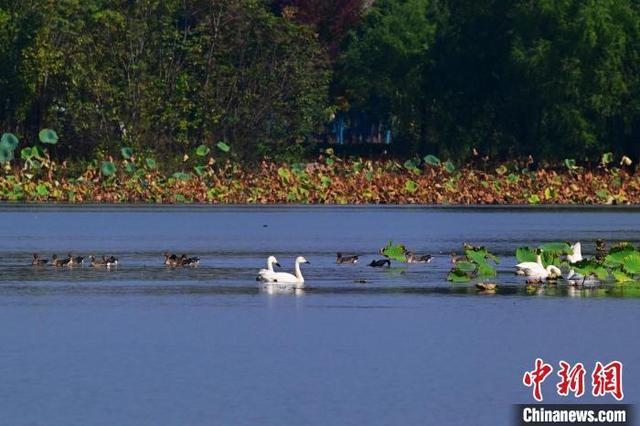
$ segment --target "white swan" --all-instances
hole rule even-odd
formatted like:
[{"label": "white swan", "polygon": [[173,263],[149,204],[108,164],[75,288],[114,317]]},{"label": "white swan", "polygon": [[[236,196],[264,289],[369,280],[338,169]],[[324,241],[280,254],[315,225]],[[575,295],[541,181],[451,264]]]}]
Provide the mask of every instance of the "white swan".
[{"label": "white swan", "polygon": [[530,275],[527,271],[534,271],[544,269],[542,262],[541,255],[537,254],[536,258],[536,262],[522,262],[515,265],[516,269],[516,273],[519,275]]},{"label": "white swan", "polygon": [[545,268],[541,267],[534,270],[529,270],[529,273],[527,273],[529,280],[534,281],[541,281],[545,280],[558,278],[562,276],[561,270],[557,267],[553,265],[549,265]]},{"label": "white swan", "polygon": [[273,276],[275,273],[273,266],[275,265],[279,267],[282,266],[278,262],[275,256],[269,256],[267,260],[267,269],[260,269],[257,279],[260,280],[269,282],[270,281],[274,281]]},{"label": "white swan", "polygon": [[569,263],[576,263],[583,260],[583,258],[581,252],[581,243],[579,242],[574,243],[571,247],[573,254],[569,255],[566,256],[567,259]]},{"label": "white swan", "polygon": [[517,273],[524,275],[535,281],[561,277],[562,274],[560,269],[553,265],[543,266],[540,253],[536,257],[536,262],[523,262],[516,265]]},{"label": "white swan", "polygon": [[295,284],[300,285],[304,284],[304,279],[301,272],[300,268],[300,264],[305,263],[310,263],[304,257],[300,256],[295,259],[295,275],[290,273],[282,272],[275,272],[269,277],[273,278],[269,281],[278,284]]}]

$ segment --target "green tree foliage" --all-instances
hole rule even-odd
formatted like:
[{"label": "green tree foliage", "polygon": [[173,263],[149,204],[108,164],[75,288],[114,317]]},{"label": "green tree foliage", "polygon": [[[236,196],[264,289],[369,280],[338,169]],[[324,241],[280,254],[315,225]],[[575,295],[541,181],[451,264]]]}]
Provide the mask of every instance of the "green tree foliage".
[{"label": "green tree foliage", "polygon": [[58,129],[65,142],[61,148],[78,155],[90,154],[96,149],[108,151],[123,145],[171,154],[206,142],[229,141],[237,154],[249,157],[304,140],[319,131],[327,116],[327,90],[330,78],[326,53],[309,28],[272,14],[265,3],[257,0],[194,1],[62,0],[0,0],[0,90],[8,95],[0,104],[0,125],[29,138],[44,126]]},{"label": "green tree foliage", "polygon": [[337,69],[337,96],[346,96],[349,107],[361,109],[381,120],[391,123],[397,138],[422,154],[433,152],[470,156],[474,147],[481,153],[506,158],[531,154],[557,160],[568,157],[597,159],[602,152],[610,150],[638,156],[640,149],[635,141],[640,137],[640,111],[638,106],[640,5],[632,0],[579,1],[523,0],[382,0],[375,3],[360,27],[348,40]]},{"label": "green tree foliage", "polygon": [[521,80],[513,104],[522,130],[518,139],[521,145],[539,154],[551,155],[555,152],[568,157],[572,153],[595,156],[608,149],[638,153],[637,147],[632,147],[631,135],[640,136],[638,125],[638,54],[640,50],[640,10],[637,2],[626,0],[552,1],[524,1],[515,7],[514,32],[512,46],[512,61],[514,72]]},{"label": "green tree foliage", "polygon": [[118,155],[122,147],[155,152],[159,159],[223,142],[231,154],[250,159],[304,151],[311,141],[329,139],[331,112],[337,109],[348,115],[361,114],[380,129],[392,128],[394,143],[410,156],[432,154],[463,160],[475,151],[499,159],[532,155],[538,159],[599,159],[603,151],[640,158],[640,4],[635,0],[67,0],[0,0],[0,132],[14,133],[27,144],[37,140],[40,129],[55,129],[61,138],[50,154],[60,159],[69,156]]},{"label": "green tree foliage", "polygon": [[436,26],[428,17],[428,0],[409,0],[405,1],[379,0],[368,13],[358,31],[352,33],[337,67],[336,82],[338,95],[345,96],[349,103],[348,107],[360,110],[379,120],[391,123],[401,142],[410,142],[425,139],[424,112],[428,100],[425,96],[425,79],[430,61],[428,54],[434,39]]}]

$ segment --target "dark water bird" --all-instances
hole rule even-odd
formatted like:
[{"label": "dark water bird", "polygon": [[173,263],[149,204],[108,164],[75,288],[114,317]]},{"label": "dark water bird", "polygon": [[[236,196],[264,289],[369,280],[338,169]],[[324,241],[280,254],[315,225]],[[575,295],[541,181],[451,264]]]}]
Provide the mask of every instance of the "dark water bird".
[{"label": "dark water bird", "polygon": [[164,264],[171,267],[176,267],[181,266],[181,260],[174,254],[168,253],[170,252],[165,252],[164,255],[165,259]]},{"label": "dark water bird", "polygon": [[91,257],[90,255],[90,263],[91,267],[102,267],[107,266],[107,262],[105,256],[101,256],[103,257],[100,259],[96,259],[96,257],[92,255]]},{"label": "dark water bird", "polygon": [[455,265],[456,263],[464,261],[468,261],[468,257],[464,255],[457,255],[456,252],[451,252],[451,263]]},{"label": "dark water bird", "polygon": [[464,241],[463,246],[464,250],[469,250],[476,251],[484,249],[484,246],[475,246],[469,243],[465,242]]},{"label": "dark water bird", "polygon": [[340,252],[337,253],[336,262],[338,264],[343,264],[350,263],[354,264],[358,262],[359,256],[355,255],[345,256]]},{"label": "dark water bird", "polygon": [[107,267],[116,266],[118,265],[119,261],[117,257],[111,256],[107,256],[109,257],[103,257],[103,258],[106,262]]},{"label": "dark water bird", "polygon": [[181,266],[189,266],[193,267],[198,266],[200,259],[197,257],[187,257],[186,254],[182,254],[181,258],[179,259],[180,261]]},{"label": "dark water bird", "polygon": [[107,267],[116,266],[118,263],[118,259],[113,256],[109,256],[109,257],[103,255],[101,259],[96,259],[95,255],[90,257],[91,265],[93,267]]},{"label": "dark water bird", "polygon": [[388,267],[390,267],[390,260],[388,259],[380,259],[378,260],[372,260],[368,265],[368,266],[373,267],[384,267],[385,265]]},{"label": "dark water bird", "polygon": [[431,255],[417,255],[410,251],[406,251],[405,254],[408,263],[429,263],[433,260]]},{"label": "dark water bird", "polygon": [[45,259],[41,259],[37,253],[33,253],[32,266],[43,266],[47,264],[49,260]]},{"label": "dark water bird", "polygon": [[70,257],[69,258],[59,259],[55,253],[52,257],[52,266],[56,267],[60,267],[71,266],[72,261]]},{"label": "dark water bird", "polygon": [[80,256],[76,256],[74,257],[70,252],[68,255],[68,259],[70,259],[70,264],[73,265],[82,265],[84,257]]},{"label": "dark water bird", "polygon": [[607,254],[606,242],[602,239],[598,239],[595,241],[596,251],[595,257],[598,262],[599,262],[603,261]]},{"label": "dark water bird", "polygon": [[497,287],[498,286],[494,283],[477,283],[476,286],[479,290],[490,291],[495,291]]}]

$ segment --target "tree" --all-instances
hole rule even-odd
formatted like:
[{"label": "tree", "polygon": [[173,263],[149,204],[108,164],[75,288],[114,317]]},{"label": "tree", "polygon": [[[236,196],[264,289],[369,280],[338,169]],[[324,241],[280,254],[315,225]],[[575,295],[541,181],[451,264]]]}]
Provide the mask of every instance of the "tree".
[{"label": "tree", "polygon": [[[640,111],[638,107],[638,60],[640,18],[637,2],[621,0],[587,1],[566,0],[561,2],[547,1],[522,1],[515,10],[514,41],[512,51],[514,69],[521,79],[518,101],[514,103],[520,119],[520,138],[527,150],[548,157],[578,156],[595,158],[603,151],[614,149],[629,151],[631,140],[639,136],[637,122]],[[640,152],[636,145],[634,154]]]},{"label": "tree", "polygon": [[9,23],[0,34],[5,43],[0,48],[0,85],[9,95],[0,107],[0,126],[13,128],[25,138],[33,138],[42,126],[57,128],[64,141],[56,151],[59,156],[88,156],[97,151],[117,153],[121,145],[173,155],[200,144],[226,140],[240,157],[252,158],[278,147],[282,149],[311,137],[320,130],[326,118],[329,72],[326,52],[309,28],[271,13],[261,0],[195,0],[191,2],[151,0],[132,1],[126,0],[31,0],[24,2],[4,0],[0,12],[0,21]]},{"label": "tree", "polygon": [[364,0],[275,0],[274,5],[278,13],[294,21],[312,28],[318,35],[323,44],[328,47],[333,57],[337,54],[341,43],[348,32],[358,24],[363,13],[368,6]]},{"label": "tree", "polygon": [[346,98],[351,108],[364,112],[374,119],[391,125],[399,143],[416,148],[418,143],[425,140],[426,132],[425,112],[428,100],[424,91],[424,78],[429,65],[429,51],[432,46],[436,30],[435,24],[430,17],[428,0],[414,0],[400,1],[382,0],[375,3],[368,12],[358,30],[351,33],[345,44],[345,49],[338,62],[336,69],[336,83],[335,94]]}]

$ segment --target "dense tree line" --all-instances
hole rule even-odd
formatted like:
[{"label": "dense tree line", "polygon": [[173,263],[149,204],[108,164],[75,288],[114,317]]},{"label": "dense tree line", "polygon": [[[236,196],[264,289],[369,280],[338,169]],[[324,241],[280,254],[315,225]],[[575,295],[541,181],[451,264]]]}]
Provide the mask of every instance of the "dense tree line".
[{"label": "dense tree line", "polygon": [[60,147],[82,155],[98,150],[108,151],[121,145],[170,153],[183,153],[186,147],[209,141],[232,140],[237,153],[258,155],[317,133],[327,116],[330,73],[327,54],[310,28],[274,14],[260,0],[136,0],[0,0],[0,127],[32,139],[42,126],[55,128],[65,141]]},{"label": "dense tree line", "polygon": [[639,157],[640,151],[640,57],[640,2],[631,0],[378,0],[347,42],[337,67],[336,80],[340,91],[350,102],[350,107],[365,110],[372,116],[392,123],[398,141],[411,152],[436,152],[468,158],[475,149],[478,154],[504,158],[532,155],[542,158],[598,158],[603,151],[614,151]]},{"label": "dense tree line", "polygon": [[315,141],[332,139],[331,119],[338,114],[363,117],[392,129],[395,147],[407,155],[433,153],[463,159],[475,153],[500,158],[533,155],[539,158],[596,158],[604,151],[640,156],[640,2],[631,0],[320,0],[0,0],[0,131],[12,131],[25,140],[34,140],[41,127],[55,128],[62,138],[56,155],[84,157],[117,151],[122,145],[174,156],[198,145],[226,140],[240,158],[298,154]]}]

